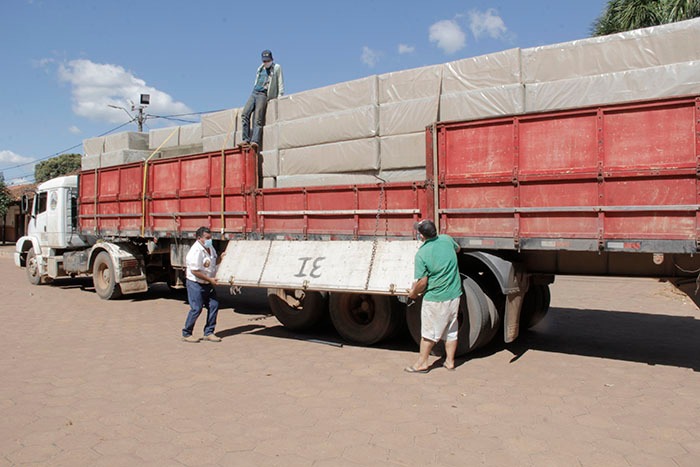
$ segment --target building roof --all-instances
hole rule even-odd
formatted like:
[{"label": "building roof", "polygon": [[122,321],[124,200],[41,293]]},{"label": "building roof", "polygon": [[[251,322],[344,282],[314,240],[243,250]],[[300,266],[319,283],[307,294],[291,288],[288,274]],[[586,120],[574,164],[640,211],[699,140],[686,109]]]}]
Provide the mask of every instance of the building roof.
[{"label": "building roof", "polygon": [[37,184],[25,184],[21,185],[13,185],[7,187],[13,200],[16,201],[20,201],[23,194],[27,194],[29,198],[33,198],[35,191],[37,187]]}]

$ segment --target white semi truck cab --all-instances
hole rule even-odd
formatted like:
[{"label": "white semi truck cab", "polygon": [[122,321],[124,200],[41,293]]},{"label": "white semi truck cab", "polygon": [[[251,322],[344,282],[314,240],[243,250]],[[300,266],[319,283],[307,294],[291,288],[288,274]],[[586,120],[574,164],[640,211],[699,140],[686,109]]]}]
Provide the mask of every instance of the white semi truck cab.
[{"label": "white semi truck cab", "polygon": [[81,234],[77,208],[79,175],[71,175],[52,179],[39,185],[31,206],[22,205],[27,207],[30,217],[27,234],[17,241],[14,256],[15,266],[26,267],[27,278],[34,285],[48,282],[59,277],[93,274],[96,292],[103,298],[114,298],[124,293],[137,293],[147,290],[147,285],[143,260],[138,247],[129,240],[116,241]]}]

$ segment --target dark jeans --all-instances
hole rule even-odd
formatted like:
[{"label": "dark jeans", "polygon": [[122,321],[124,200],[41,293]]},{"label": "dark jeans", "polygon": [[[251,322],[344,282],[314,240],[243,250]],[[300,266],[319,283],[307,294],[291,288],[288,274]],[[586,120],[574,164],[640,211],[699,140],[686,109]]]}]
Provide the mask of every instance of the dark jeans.
[{"label": "dark jeans", "polygon": [[[246,142],[251,142],[260,145],[262,141],[262,132],[265,121],[265,117],[267,104],[267,97],[266,93],[254,91],[249,98],[243,110],[242,117],[242,140]],[[254,113],[252,133],[251,138],[250,117]]]},{"label": "dark jeans", "polygon": [[190,309],[182,333],[183,337],[187,337],[192,335],[195,324],[201,312],[203,307],[207,307],[207,321],[203,331],[205,336],[214,333],[217,317],[219,305],[215,288],[209,284],[202,284],[190,280],[186,280],[186,285]]}]

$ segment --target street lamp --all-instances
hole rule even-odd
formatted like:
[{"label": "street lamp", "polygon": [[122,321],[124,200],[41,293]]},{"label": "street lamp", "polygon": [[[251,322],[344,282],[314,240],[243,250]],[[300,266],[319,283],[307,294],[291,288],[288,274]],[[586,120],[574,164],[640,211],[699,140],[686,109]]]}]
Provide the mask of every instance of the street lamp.
[{"label": "street lamp", "polygon": [[128,110],[123,107],[114,105],[108,104],[108,107],[123,110],[132,120],[136,119],[138,126],[138,131],[141,132],[143,131],[143,124],[147,117],[143,112],[146,106],[150,104],[150,94],[140,94],[140,101],[139,105],[131,104],[131,108],[132,112],[137,111],[137,116],[134,118]]}]

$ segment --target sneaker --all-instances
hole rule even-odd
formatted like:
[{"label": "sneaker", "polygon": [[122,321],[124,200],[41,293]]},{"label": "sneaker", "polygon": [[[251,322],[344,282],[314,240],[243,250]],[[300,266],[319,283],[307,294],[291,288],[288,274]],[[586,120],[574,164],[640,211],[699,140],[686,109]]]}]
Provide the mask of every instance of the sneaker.
[{"label": "sneaker", "polygon": [[205,335],[202,340],[208,341],[211,342],[221,342],[222,339],[213,334],[208,334],[210,335]]},{"label": "sneaker", "polygon": [[182,337],[182,341],[190,343],[198,343],[201,339],[197,337],[191,335],[189,336],[184,336]]}]

